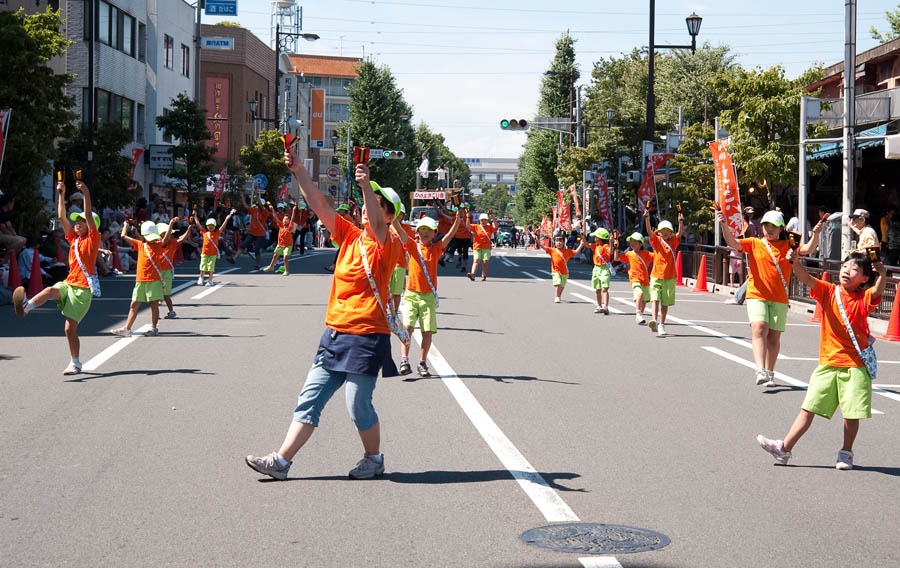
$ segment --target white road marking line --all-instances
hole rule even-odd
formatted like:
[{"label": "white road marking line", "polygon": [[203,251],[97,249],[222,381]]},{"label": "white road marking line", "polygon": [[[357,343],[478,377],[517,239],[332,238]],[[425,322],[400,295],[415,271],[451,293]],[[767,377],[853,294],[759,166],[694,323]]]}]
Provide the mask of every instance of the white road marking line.
[{"label": "white road marking line", "polygon": [[[581,520],[574,512],[519,451],[492,419],[442,355],[436,346],[432,344],[428,357],[434,369],[440,376],[442,381],[493,452],[544,516],[548,522],[575,522]],[[612,557],[605,557],[606,564],[600,565],[621,568],[620,564]],[[417,329],[412,335],[421,346],[421,332]],[[586,564],[582,563],[586,566],[598,566],[595,564]]]},{"label": "white road marking line", "polygon": [[234,272],[240,269],[240,267],[235,267],[214,273],[216,275],[222,275]]},{"label": "white road marking line", "polygon": [[[574,296],[592,305],[596,305],[596,298],[593,299],[578,293],[570,292],[570,295]],[[608,306],[609,312],[617,314],[623,314],[627,312],[625,312],[611,306]]]},{"label": "white road marking line", "polygon": [[509,265],[515,267],[520,267],[520,265],[514,261],[506,257],[503,257],[504,262],[505,262]]},{"label": "white road marking line", "polygon": [[[703,346],[702,349],[710,352],[744,366],[755,370],[756,366],[754,362],[742,358],[717,348],[709,346]],[[775,370],[774,374],[776,378],[790,384],[804,389],[808,389],[808,383],[794,378],[779,372]],[[873,408],[872,410],[873,414],[885,414]],[[873,388],[873,393],[877,390]]]},{"label": "white road marking line", "polygon": [[579,557],[578,559],[585,568],[621,568],[621,564],[617,561],[615,557],[603,556],[598,556],[596,557]]},{"label": "white road marking line", "polygon": [[207,296],[221,288],[229,282],[222,282],[210,287],[206,290],[195,295],[190,299],[201,299]]},{"label": "white road marking line", "polygon": [[522,275],[523,274],[532,278],[539,281],[546,280],[526,271],[522,271]]},{"label": "white road marking line", "polygon": [[125,337],[121,338],[86,362],[82,367],[83,371],[94,371],[101,365],[131,343],[142,337],[143,333],[149,330],[153,326],[147,324],[134,331],[131,337]]},{"label": "white road marking line", "polygon": [[[725,324],[736,324],[749,325],[750,321],[728,320],[691,320],[695,323],[702,323]],[[820,327],[816,324],[802,323],[787,323],[786,326],[807,327]]]}]

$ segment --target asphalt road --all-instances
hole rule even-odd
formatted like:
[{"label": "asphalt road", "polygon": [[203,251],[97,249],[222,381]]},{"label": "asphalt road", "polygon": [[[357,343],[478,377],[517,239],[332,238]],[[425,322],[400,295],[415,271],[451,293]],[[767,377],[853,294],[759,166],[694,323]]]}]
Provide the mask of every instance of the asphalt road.
[{"label": "asphalt road", "polygon": [[[61,316],[51,303],[18,321],[8,306],[0,315],[0,484],[0,565],[7,566],[527,566],[685,567],[690,566],[897,566],[900,394],[900,343],[877,342],[883,391],[872,398],[878,414],[863,423],[855,449],[857,469],[839,472],[833,466],[841,441],[841,419],[817,420],[795,449],[790,467],[779,466],[755,444],[756,433],[782,438],[798,410],[818,352],[818,328],[791,314],[783,342],[778,389],[755,387],[745,308],[723,304],[720,296],[678,290],[666,339],[634,324],[627,281],[613,281],[613,307],[624,313],[594,315],[587,266],[571,263],[572,276],[562,304],[553,304],[547,255],[506,250],[491,261],[489,281],[472,283],[452,267],[441,269],[439,324],[430,366],[444,377],[379,380],[375,404],[381,419],[387,474],[376,481],[351,481],[346,478],[362,451],[340,391],[323,415],[321,428],[295,459],[288,482],[266,481],[243,464],[245,454],[264,454],[279,446],[322,331],[332,252],[317,251],[291,262],[292,276],[252,273],[246,258],[213,289],[196,287],[197,262],[177,267],[175,285],[187,285],[174,296],[179,319],[160,322],[160,336],[122,340],[108,334],[126,315],[134,278],[103,279],[103,294],[82,324],[82,361],[96,368],[73,378],[60,375],[68,360]],[[659,551],[596,558],[529,547],[518,538],[523,531],[553,522],[578,520],[647,528],[667,535],[672,543]],[[143,310],[134,329],[149,323],[149,311]]]}]

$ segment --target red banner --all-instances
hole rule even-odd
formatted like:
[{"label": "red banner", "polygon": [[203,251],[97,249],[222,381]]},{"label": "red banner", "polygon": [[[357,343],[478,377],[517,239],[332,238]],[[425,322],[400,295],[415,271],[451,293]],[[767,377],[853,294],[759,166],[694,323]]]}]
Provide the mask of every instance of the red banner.
[{"label": "red banner", "polygon": [[709,142],[715,168],[716,199],[726,218],[726,225],[736,237],[743,233],[744,223],[735,168],[731,157],[726,148],[726,141]]},{"label": "red banner", "polygon": [[207,109],[207,127],[212,134],[212,139],[207,142],[208,146],[215,148],[214,158],[223,160],[228,157],[228,123],[230,84],[230,79],[225,77],[206,76],[206,97],[205,102]]},{"label": "red banner", "polygon": [[597,207],[601,222],[607,229],[613,229],[613,223],[610,199],[607,182],[603,173],[597,175],[596,185],[598,192],[597,203]]},{"label": "red banner", "polygon": [[578,196],[576,189],[576,184],[572,184],[569,189],[572,196],[575,208],[575,213],[577,216],[581,216],[581,209]]},{"label": "red banner", "polygon": [[540,231],[546,234],[550,233],[552,230],[551,222],[549,218],[545,215],[540,225]]},{"label": "red banner", "polygon": [[[132,151],[132,155],[131,168],[129,172],[129,178],[134,179],[134,175],[137,164],[140,158],[144,151],[142,148],[134,148]],[[135,184],[131,184],[129,187],[129,190],[133,190],[135,188]]]},{"label": "red banner", "polygon": [[572,225],[569,204],[563,202],[560,212],[560,226],[562,230],[568,232],[572,230]]},{"label": "red banner", "polygon": [[642,182],[638,192],[639,209],[642,211],[646,208],[646,203],[652,201],[655,195],[655,191],[654,174],[656,170],[666,163],[668,159],[674,156],[672,152],[662,154],[651,154],[647,161],[646,168]]},{"label": "red banner", "polygon": [[218,179],[215,186],[214,201],[214,205],[213,209],[215,210],[218,206],[218,202],[225,189],[225,185],[227,177],[227,168],[223,168],[219,175]]},{"label": "red banner", "polygon": [[559,224],[558,210],[558,206],[552,206],[551,209],[552,209],[553,221],[553,226],[551,232],[555,232]]}]

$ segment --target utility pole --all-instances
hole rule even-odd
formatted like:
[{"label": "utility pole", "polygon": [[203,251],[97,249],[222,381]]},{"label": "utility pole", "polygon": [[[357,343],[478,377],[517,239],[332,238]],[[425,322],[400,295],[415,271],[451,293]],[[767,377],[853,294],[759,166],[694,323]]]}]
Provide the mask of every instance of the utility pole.
[{"label": "utility pole", "polygon": [[[855,89],[857,0],[845,0],[845,52],[843,76],[844,84],[843,147],[843,183],[842,206],[843,220],[847,219],[852,211],[852,203],[855,181]],[[842,224],[841,251],[841,259],[845,256],[850,249],[851,237],[851,229],[849,224]]]}]

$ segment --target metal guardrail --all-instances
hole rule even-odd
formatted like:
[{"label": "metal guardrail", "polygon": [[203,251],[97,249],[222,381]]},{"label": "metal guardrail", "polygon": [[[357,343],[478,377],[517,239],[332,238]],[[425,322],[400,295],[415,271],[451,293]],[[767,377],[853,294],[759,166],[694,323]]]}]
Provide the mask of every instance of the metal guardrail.
[{"label": "metal guardrail", "polygon": [[[730,248],[705,245],[684,244],[678,249],[682,254],[682,268],[684,277],[695,278],[701,257],[707,257],[707,281],[721,285],[727,285]],[[900,283],[900,266],[887,266],[888,278],[881,302],[871,316],[880,319],[889,319]],[[836,282],[840,268],[840,261],[814,257],[804,257],[804,263],[811,276],[820,279],[824,278],[831,282]],[[799,282],[792,274],[789,284],[789,296],[792,301],[803,302],[813,304],[808,287]],[[742,282],[747,276],[748,268],[746,260],[743,264]]]}]

